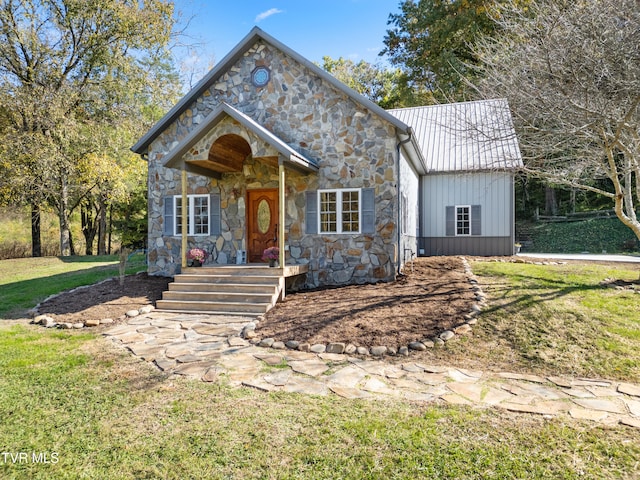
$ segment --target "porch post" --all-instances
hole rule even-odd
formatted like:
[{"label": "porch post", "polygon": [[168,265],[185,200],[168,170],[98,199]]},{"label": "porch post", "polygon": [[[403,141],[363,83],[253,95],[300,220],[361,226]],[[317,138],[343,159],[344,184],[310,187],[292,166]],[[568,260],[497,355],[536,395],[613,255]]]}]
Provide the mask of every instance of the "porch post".
[{"label": "porch post", "polygon": [[285,170],[281,159],[279,165],[279,222],[278,226],[279,260],[280,267],[284,269],[285,263],[285,219],[286,221],[285,212]]},{"label": "porch post", "polygon": [[182,215],[181,238],[181,264],[182,268],[187,268],[187,260],[186,256],[187,252],[188,218],[188,208],[187,185],[187,173],[183,166],[181,173]]}]

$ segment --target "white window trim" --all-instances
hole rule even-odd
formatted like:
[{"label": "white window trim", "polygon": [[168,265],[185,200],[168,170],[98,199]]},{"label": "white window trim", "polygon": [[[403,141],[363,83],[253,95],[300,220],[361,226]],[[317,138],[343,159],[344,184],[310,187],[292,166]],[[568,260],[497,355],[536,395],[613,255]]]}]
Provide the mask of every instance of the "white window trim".
[{"label": "white window trim", "polygon": [[[454,232],[455,236],[465,237],[472,236],[472,205],[454,205]],[[458,208],[467,208],[469,217],[468,220],[468,228],[469,234],[462,234],[458,233]]]},{"label": "white window trim", "polygon": [[[352,234],[356,235],[360,234],[362,227],[362,188],[352,188],[350,189],[323,189],[317,191],[317,230],[320,235]],[[358,231],[352,231],[342,232],[342,194],[345,192],[358,192]],[[322,221],[321,223],[322,208],[321,193],[331,193],[336,192],[336,231],[332,232],[322,231]]]},{"label": "white window trim", "polygon": [[[203,237],[210,236],[211,228],[211,204],[209,194],[187,194],[188,206],[188,229],[187,236],[194,236]],[[203,233],[198,234],[194,233],[195,229],[195,212],[194,199],[196,198],[205,198],[207,207],[207,229],[208,233],[202,234]],[[174,195],[173,209],[174,223],[174,236],[181,236],[182,232],[178,230],[178,222],[177,205],[178,201],[182,201],[182,195]]]}]

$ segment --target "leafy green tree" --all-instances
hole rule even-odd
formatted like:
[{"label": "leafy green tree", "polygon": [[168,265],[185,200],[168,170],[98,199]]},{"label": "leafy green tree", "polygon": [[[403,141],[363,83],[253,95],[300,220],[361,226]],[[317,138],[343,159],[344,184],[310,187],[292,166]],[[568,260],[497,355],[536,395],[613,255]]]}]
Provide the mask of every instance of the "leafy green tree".
[{"label": "leafy green tree", "polygon": [[[1,163],[5,177],[0,189],[32,206],[32,211],[37,212],[46,200],[57,209],[60,222],[61,255],[70,254],[69,214],[73,206],[95,186],[83,182],[78,167],[84,157],[101,150],[93,139],[104,127],[121,125],[124,118],[134,125],[133,116],[140,122],[140,102],[130,102],[131,98],[143,101],[149,85],[149,58],[160,58],[171,36],[173,25],[173,2],[161,0],[147,0],[143,3],[129,0],[1,0],[0,5],[0,109],[6,114]],[[34,238],[39,235],[37,216],[34,212],[32,230]]]},{"label": "leafy green tree", "polygon": [[[465,95],[465,79],[473,79],[475,71],[468,66],[477,64],[478,59],[471,45],[481,35],[492,35],[496,29],[492,6],[507,2],[503,0],[406,0],[400,3],[400,13],[390,15],[388,23],[392,28],[388,30],[384,40],[385,47],[380,55],[387,55],[393,65],[400,67],[407,77],[407,81],[414,89],[432,91],[439,100],[463,100]],[[522,0],[518,3],[529,3],[529,0]]]},{"label": "leafy green tree", "polygon": [[322,68],[346,85],[378,105],[386,109],[413,106],[422,101],[428,102],[430,96],[424,92],[422,96],[417,92],[408,87],[407,83],[400,69],[385,69],[378,65],[372,64],[363,60],[357,63],[349,59],[339,58],[335,60],[328,56],[323,56]]}]

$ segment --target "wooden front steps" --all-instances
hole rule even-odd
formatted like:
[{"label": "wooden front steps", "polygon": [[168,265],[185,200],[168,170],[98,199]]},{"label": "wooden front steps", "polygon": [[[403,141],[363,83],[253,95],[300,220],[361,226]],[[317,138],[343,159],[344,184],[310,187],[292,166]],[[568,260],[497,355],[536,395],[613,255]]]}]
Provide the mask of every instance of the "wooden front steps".
[{"label": "wooden front steps", "polygon": [[217,315],[257,316],[266,312],[279,300],[284,297],[285,281],[287,277],[303,274],[308,270],[306,265],[287,266],[283,268],[271,268],[265,265],[236,265],[208,267],[185,268],[182,273],[175,276],[173,283],[169,284],[169,290],[163,293],[162,299],[157,301],[156,306],[158,310],[163,311]]}]

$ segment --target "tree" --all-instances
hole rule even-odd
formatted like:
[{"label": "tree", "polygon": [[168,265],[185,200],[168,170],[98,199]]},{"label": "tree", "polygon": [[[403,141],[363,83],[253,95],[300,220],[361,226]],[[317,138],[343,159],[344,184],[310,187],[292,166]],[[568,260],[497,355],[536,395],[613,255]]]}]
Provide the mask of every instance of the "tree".
[{"label": "tree", "polygon": [[416,91],[408,87],[406,80],[400,69],[385,69],[381,66],[369,63],[363,60],[357,63],[341,57],[336,60],[324,55],[321,67],[343,83],[362,95],[385,109],[406,107],[420,104],[433,103],[431,96],[427,92]]},{"label": "tree", "polygon": [[0,106],[7,119],[3,144],[3,172],[8,174],[0,189],[12,191],[11,195],[32,206],[34,246],[40,229],[36,221],[40,206],[47,200],[56,207],[60,221],[61,255],[70,254],[69,218],[70,206],[83,197],[92,186],[80,183],[77,168],[80,159],[95,151],[92,132],[120,122],[134,111],[125,100],[136,92],[143,93],[149,75],[146,58],[155,56],[168,43],[173,27],[173,3],[163,0],[147,0],[143,3],[131,0],[0,0]]},{"label": "tree", "polygon": [[463,99],[465,87],[464,78],[473,78],[475,71],[470,67],[477,63],[476,55],[472,48],[473,42],[481,35],[492,35],[496,28],[496,24],[493,20],[490,7],[499,0],[406,0],[400,3],[401,13],[389,15],[388,24],[394,27],[387,31],[384,41],[385,47],[380,55],[388,55],[392,64],[401,67],[412,87],[425,89],[431,91],[441,99]]},{"label": "tree", "polygon": [[525,162],[525,171],[555,184],[597,193],[610,199],[620,220],[640,238],[640,223],[636,211],[640,201],[640,11],[636,0],[548,0],[534,3],[527,10],[515,7],[502,12],[499,18],[500,33],[479,43],[475,51],[481,63],[478,73],[482,79],[477,86],[481,97],[508,97]]}]

